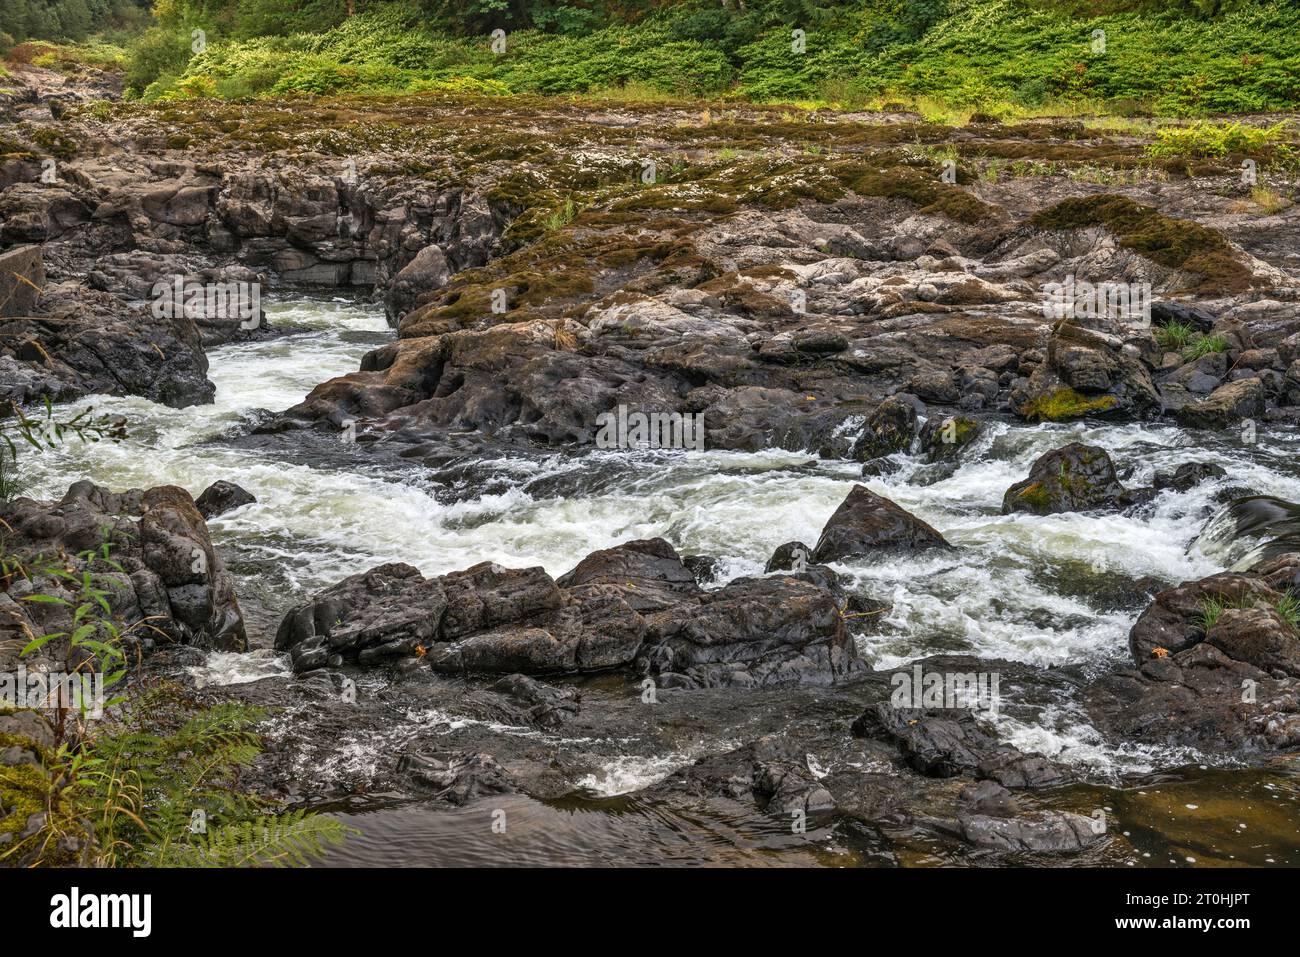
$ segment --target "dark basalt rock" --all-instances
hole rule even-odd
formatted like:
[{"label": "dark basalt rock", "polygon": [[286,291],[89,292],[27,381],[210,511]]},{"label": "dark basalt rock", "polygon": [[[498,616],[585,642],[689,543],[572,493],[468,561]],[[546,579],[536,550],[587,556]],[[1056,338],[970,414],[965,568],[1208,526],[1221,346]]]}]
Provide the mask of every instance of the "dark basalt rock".
[{"label": "dark basalt rock", "polygon": [[737,580],[715,591],[703,592],[667,542],[653,539],[594,552],[556,581],[539,568],[511,570],[489,562],[429,580],[407,565],[384,565],[340,582],[284,616],[274,646],[290,654],[296,671],[351,663],[375,665],[388,661],[423,659],[437,672],[530,675],[604,670],[636,663],[640,670],[677,686],[762,685],[835,682],[863,667],[843,626],[840,597],[833,575]]},{"label": "dark basalt rock", "polygon": [[[111,559],[123,568],[120,572],[101,562],[90,563],[85,557],[62,558],[78,573],[89,568],[110,594],[114,617],[126,622],[149,621],[149,632],[137,640],[161,637],[173,642],[224,650],[245,650],[246,642],[243,617],[234,593],[234,581],[214,549],[204,520],[187,491],[173,486],[114,493],[86,481],[73,484],[59,503],[40,503],[24,497],[0,506],[0,518],[8,528],[6,551],[34,571],[60,556],[79,556],[109,543]],[[70,614],[64,606],[21,601],[28,594],[41,592],[75,598],[63,581],[37,578],[33,582],[17,576],[4,579],[5,590],[0,595],[11,613],[0,621],[0,647],[5,647],[4,638],[71,630]],[[67,650],[61,642],[53,642],[42,650],[56,656]]]},{"label": "dark basalt rock", "polygon": [[1040,515],[1108,508],[1117,508],[1132,504],[1133,495],[1119,483],[1113,463],[1104,449],[1075,442],[1042,455],[1032,465],[1027,479],[1010,487],[1004,495],[1002,513],[1027,512]]},{"label": "dark basalt rock", "polygon": [[572,570],[559,578],[556,584],[578,596],[617,595],[635,610],[642,613],[664,609],[700,594],[701,590],[694,576],[670,545],[663,538],[629,542],[614,548],[591,553]]},{"label": "dark basalt rock", "polygon": [[136,395],[177,408],[211,402],[216,389],[206,376],[208,364],[196,322],[188,317],[158,318],[149,309],[128,305],[118,298],[70,281],[46,286],[30,314],[0,321],[0,360],[6,358],[26,368],[30,385],[14,398],[24,402],[47,396],[63,399],[90,394]]},{"label": "dark basalt rock", "polygon": [[896,395],[885,399],[870,416],[861,435],[854,444],[851,454],[858,461],[866,461],[909,449],[918,428],[918,411],[924,411],[924,405],[913,396]]},{"label": "dark basalt rock", "polygon": [[1205,634],[1205,641],[1219,649],[1230,658],[1247,663],[1278,677],[1285,675],[1300,677],[1300,637],[1295,628],[1272,607],[1261,602],[1257,606],[1249,608],[1229,608],[1222,611],[1217,620]]},{"label": "dark basalt rock", "polygon": [[1277,610],[1300,570],[1300,552],[1260,563],[1245,573],[1223,573],[1159,592],[1131,629],[1128,645],[1137,667],[1121,669],[1091,684],[1084,693],[1084,706],[1099,729],[1108,734],[1145,743],[1195,747],[1210,752],[1245,754],[1283,750],[1300,745],[1300,635]]},{"label": "dark basalt rock", "polygon": [[800,542],[794,541],[778,546],[765,566],[764,573],[770,573],[778,571],[803,571],[811,561],[812,549]]},{"label": "dark basalt rock", "polygon": [[1001,742],[966,709],[929,710],[893,707],[890,703],[881,703],[867,709],[851,726],[854,736],[893,741],[899,748],[903,760],[917,772],[930,777],[952,777],[966,773],[994,781],[1003,787],[1034,788],[1053,786],[1067,782],[1073,778],[1066,770],[1039,755],[1024,753],[1012,746]]},{"label": "dark basalt rock", "polygon": [[697,602],[685,603],[647,617],[646,642],[637,657],[642,672],[659,676],[660,682],[671,687],[768,686],[808,683],[831,684],[865,668],[844,625],[839,597],[827,584],[785,576],[756,579],[737,579],[720,589],[705,593]]},{"label": "dark basalt rock", "polygon": [[255,502],[257,498],[237,484],[221,480],[207,487],[195,501],[196,506],[206,520]]},{"label": "dark basalt rock", "polygon": [[963,451],[978,440],[982,432],[982,424],[977,420],[963,416],[953,416],[944,418],[933,416],[927,420],[920,433],[920,444],[923,456],[930,462],[950,462],[960,457]]},{"label": "dark basalt rock", "polygon": [[927,824],[937,830],[959,838],[979,848],[999,852],[1076,853],[1105,838],[1104,826],[1101,821],[1071,812],[1046,810],[1026,813],[1017,817],[1005,817],[980,814],[964,815],[953,821],[916,821],[923,825]]},{"label": "dark basalt rock", "polygon": [[1203,621],[1208,607],[1212,605],[1227,606],[1278,601],[1283,597],[1258,576],[1232,573],[1222,573],[1194,582],[1187,583],[1158,592],[1152,604],[1138,617],[1130,632],[1128,646],[1135,663],[1142,666],[1154,657],[1158,648],[1172,655],[1185,650],[1205,639]]},{"label": "dark basalt rock", "polygon": [[1150,417],[1161,410],[1160,395],[1141,356],[1130,351],[1121,335],[1085,327],[1075,322],[1064,321],[1054,326],[1050,334],[1044,362],[1036,367],[1023,387],[1012,392],[1012,405],[1017,414],[1030,421],[1058,421],[1089,417],[1130,419]]},{"label": "dark basalt rock", "polygon": [[951,547],[938,531],[889,500],[860,485],[855,485],[845,500],[827,522],[813,551],[812,561],[818,564],[856,557],[870,557],[876,553],[898,548],[909,551]]},{"label": "dark basalt rock", "polygon": [[1157,472],[1153,479],[1153,486],[1156,490],[1171,489],[1180,492],[1185,492],[1198,485],[1215,479],[1227,477],[1227,471],[1213,463],[1187,463],[1179,466],[1171,472]]},{"label": "dark basalt rock", "polygon": [[1198,332],[1205,334],[1210,332],[1216,321],[1216,317],[1204,309],[1187,303],[1170,300],[1156,300],[1151,303],[1151,320],[1154,325],[1162,326],[1174,323],[1191,326]]},{"label": "dark basalt rock", "polygon": [[[560,688],[521,674],[514,674],[501,679],[491,686],[491,691],[505,698],[509,706],[507,710],[518,717],[509,723],[526,723],[545,728],[557,728],[580,712],[580,695],[573,688]],[[526,721],[517,720],[521,715]]]},{"label": "dark basalt rock", "polygon": [[709,798],[718,797],[750,803],[764,813],[788,817],[792,812],[828,810],[835,806],[834,798],[809,767],[807,754],[795,743],[777,736],[767,736],[735,750],[701,759],[689,766],[676,771],[664,780],[638,793],[649,798],[686,795]]},{"label": "dark basalt rock", "polygon": [[690,571],[696,582],[702,587],[717,581],[717,577],[720,572],[720,561],[714,557],[701,555],[686,555],[681,557],[682,564]]}]

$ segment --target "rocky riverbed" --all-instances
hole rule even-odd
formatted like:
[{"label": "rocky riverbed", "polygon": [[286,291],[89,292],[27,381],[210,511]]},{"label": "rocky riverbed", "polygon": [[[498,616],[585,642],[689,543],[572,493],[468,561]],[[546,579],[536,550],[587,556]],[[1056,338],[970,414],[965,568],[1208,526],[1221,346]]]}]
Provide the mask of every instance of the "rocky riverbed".
[{"label": "rocky riverbed", "polygon": [[[213,701],[236,697],[271,709],[254,787],[272,798],[335,810],[363,831],[332,858],[339,863],[1061,864],[1297,864],[1300,724],[1300,545],[1295,545],[1300,397],[1300,207],[1258,204],[1236,158],[1152,161],[1142,126],[1064,121],[938,127],[913,116],[435,96],[302,102],[115,104],[32,71],[0,103],[0,393],[32,409],[45,398],[126,418],[129,438],[29,456],[32,489],[0,507],[8,555],[79,562],[107,536],[123,569],[112,576],[114,614],[157,625],[140,647],[139,678],[177,677]],[[702,421],[702,449],[607,448],[600,417],[619,409]],[[155,283],[258,284],[256,322],[157,311]],[[39,584],[6,578],[0,666],[11,670],[29,636],[61,628],[60,609],[21,602]],[[1106,307],[1053,313],[1051,294],[1073,280],[1149,291],[1149,318]],[[1261,156],[1262,183],[1285,198],[1297,183]],[[53,641],[41,653],[54,669],[69,650]]]}]

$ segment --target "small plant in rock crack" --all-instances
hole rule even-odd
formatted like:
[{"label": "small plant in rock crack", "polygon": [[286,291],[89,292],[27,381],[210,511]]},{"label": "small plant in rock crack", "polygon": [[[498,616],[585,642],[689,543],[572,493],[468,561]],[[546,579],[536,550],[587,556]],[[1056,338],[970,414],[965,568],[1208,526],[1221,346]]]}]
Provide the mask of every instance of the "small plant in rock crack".
[{"label": "small plant in rock crack", "polygon": [[1229,347],[1228,341],[1223,336],[1215,336],[1197,335],[1182,349],[1182,356],[1185,361],[1194,361],[1208,354],[1226,352]]},{"label": "small plant in rock crack", "polygon": [[572,222],[577,214],[577,209],[572,199],[566,199],[563,206],[546,215],[543,220],[543,227],[549,232],[557,231]]},{"label": "small plant in rock crack", "polygon": [[56,417],[49,396],[44,398],[43,415],[31,416],[16,402],[11,399],[6,410],[0,406],[0,501],[10,501],[25,492],[28,486],[18,471],[18,451],[20,444],[25,443],[38,451],[56,448],[73,435],[83,442],[97,442],[103,439],[119,441],[125,438],[125,420],[105,415],[95,415],[93,408],[86,408],[67,419]]},{"label": "small plant in rock crack", "polygon": [[[68,639],[70,671],[76,674],[102,673],[104,690],[116,686],[126,675],[129,664],[123,642],[127,635],[148,625],[149,618],[127,625],[115,618],[111,603],[114,595],[105,576],[111,573],[126,576],[125,569],[110,557],[111,543],[105,539],[98,548],[78,553],[72,561],[42,563],[24,567],[23,578],[45,578],[62,583],[70,597],[47,593],[36,593],[24,596],[22,601],[63,607],[71,613],[70,631],[55,631],[34,638],[21,650],[21,657],[31,655],[56,639]],[[64,711],[60,709],[57,720],[56,736],[63,737]],[[111,699],[105,706],[116,705],[122,699]]]},{"label": "small plant in rock crack", "polygon": [[[1225,600],[1217,598],[1206,599],[1201,604],[1200,624],[1207,634],[1217,623],[1224,612],[1230,609],[1250,609],[1261,603],[1248,595],[1236,600]],[[1268,604],[1295,633],[1300,634],[1300,599],[1287,592],[1278,600]]]},{"label": "small plant in rock crack", "polygon": [[1188,347],[1197,334],[1193,325],[1172,321],[1155,329],[1155,335],[1158,343],[1165,351],[1181,352]]}]

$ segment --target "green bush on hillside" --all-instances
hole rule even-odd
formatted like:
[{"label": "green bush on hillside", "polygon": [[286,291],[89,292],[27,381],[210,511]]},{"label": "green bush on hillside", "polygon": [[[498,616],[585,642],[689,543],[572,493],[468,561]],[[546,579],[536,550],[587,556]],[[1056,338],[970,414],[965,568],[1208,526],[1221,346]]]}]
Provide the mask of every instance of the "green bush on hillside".
[{"label": "green bush on hillside", "polygon": [[[561,94],[607,92],[625,86],[680,97],[740,96],[755,101],[830,101],[853,107],[874,100],[927,98],[962,109],[1004,112],[1070,103],[1107,103],[1117,112],[1188,116],[1283,110],[1300,107],[1300,18],[1289,0],[1155,3],[1149,0],[865,0],[833,5],[807,0],[752,0],[744,6],[696,0],[652,8],[649,3],[627,3],[597,15],[596,4],[503,0],[456,0],[362,5],[362,12],[316,31],[239,39],[250,21],[220,21],[230,8],[220,0],[171,0],[172,25],[149,31],[134,49],[127,85],[134,95],[172,96],[215,86],[217,94],[383,92],[427,89],[461,76],[519,93]],[[188,57],[188,29],[207,15],[214,18],[206,53]],[[492,52],[488,34],[494,21],[509,29],[505,53]],[[806,52],[791,50],[794,28],[805,30]],[[1105,31],[1105,51],[1092,49],[1093,30]]]}]

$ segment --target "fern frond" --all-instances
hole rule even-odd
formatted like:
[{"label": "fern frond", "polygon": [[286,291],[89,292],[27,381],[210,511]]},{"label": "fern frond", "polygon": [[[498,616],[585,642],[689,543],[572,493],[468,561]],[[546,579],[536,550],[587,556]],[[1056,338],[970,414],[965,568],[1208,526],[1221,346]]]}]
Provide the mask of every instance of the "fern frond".
[{"label": "fern frond", "polygon": [[299,809],[276,816],[262,816],[208,829],[208,833],[191,843],[176,845],[167,860],[157,862],[162,866],[208,867],[291,866],[305,867],[324,855],[328,846],[340,844],[353,830],[332,817]]}]

